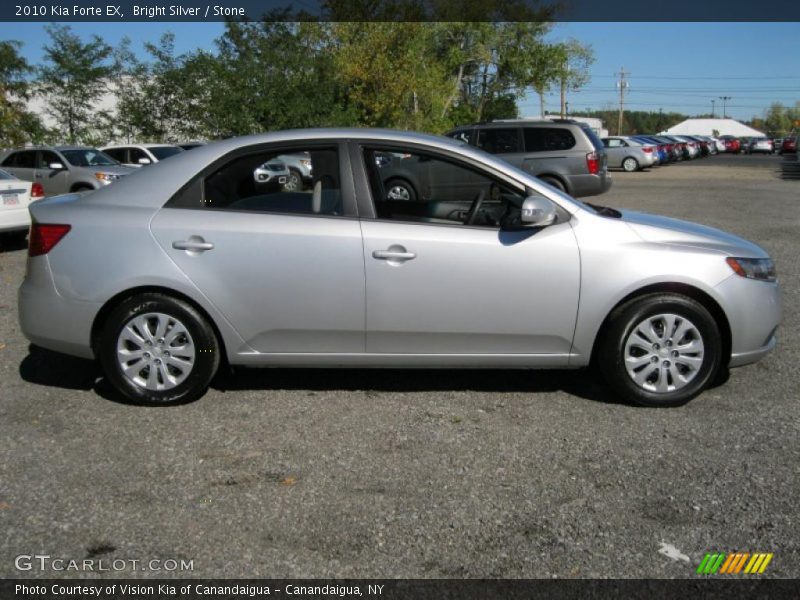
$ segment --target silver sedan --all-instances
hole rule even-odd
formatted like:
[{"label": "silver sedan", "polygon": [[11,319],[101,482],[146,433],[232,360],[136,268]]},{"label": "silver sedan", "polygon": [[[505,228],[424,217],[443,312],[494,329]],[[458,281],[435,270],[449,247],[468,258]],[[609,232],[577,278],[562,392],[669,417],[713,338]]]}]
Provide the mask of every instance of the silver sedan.
[{"label": "silver sedan", "polygon": [[[759,246],[724,232],[691,223],[579,202],[490,154],[447,138],[365,128],[282,132],[228,140],[186,152],[128,176],[111,186],[88,194],[67,195],[33,203],[27,273],[18,295],[21,329],[32,343],[60,352],[99,360],[110,383],[124,396],[140,403],[182,403],[202,396],[220,365],[333,367],[578,368],[594,364],[621,398],[646,406],[677,406],[696,396],[726,368],[756,362],[774,349],[782,305],[773,262]],[[284,154],[307,155],[314,175],[308,190],[258,186],[253,171]],[[388,154],[405,156],[430,172],[412,200],[388,195],[378,157]]]},{"label": "silver sedan", "polygon": [[649,145],[626,137],[616,136],[602,139],[608,158],[608,168],[621,168],[626,171],[631,172],[654,166],[659,164],[658,150],[655,145]]}]

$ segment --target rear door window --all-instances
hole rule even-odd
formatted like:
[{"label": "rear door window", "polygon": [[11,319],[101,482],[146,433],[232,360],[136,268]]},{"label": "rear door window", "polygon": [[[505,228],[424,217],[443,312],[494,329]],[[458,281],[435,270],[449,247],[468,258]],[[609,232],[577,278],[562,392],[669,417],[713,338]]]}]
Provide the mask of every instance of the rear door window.
[{"label": "rear door window", "polygon": [[519,132],[519,128],[488,128],[478,130],[477,141],[476,145],[485,151],[494,154],[502,154],[517,153],[521,151],[521,146]]},{"label": "rear door window", "polygon": [[[534,127],[526,127],[524,130],[524,143],[526,152],[540,152],[569,150],[576,145],[576,140],[572,133],[567,129],[562,128]],[[603,143],[598,140],[601,149]]]},{"label": "rear door window", "polygon": [[110,149],[104,150],[105,154],[111,157],[115,160],[121,163],[128,163],[127,156],[127,148],[112,148]]},{"label": "rear door window", "polygon": [[19,168],[35,168],[36,151],[21,151],[13,154],[6,159],[2,165]]}]

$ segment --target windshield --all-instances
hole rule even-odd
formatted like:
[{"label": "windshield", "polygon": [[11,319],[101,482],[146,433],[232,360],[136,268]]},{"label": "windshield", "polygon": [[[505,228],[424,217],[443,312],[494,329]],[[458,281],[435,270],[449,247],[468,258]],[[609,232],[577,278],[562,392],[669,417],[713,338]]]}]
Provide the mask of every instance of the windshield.
[{"label": "windshield", "polygon": [[169,157],[184,151],[182,148],[175,146],[164,146],[162,147],[150,147],[149,150],[159,161],[163,160]]},{"label": "windshield", "polygon": [[96,149],[88,148],[87,149],[71,150],[65,150],[60,152],[71,165],[78,167],[113,166],[119,165],[119,163],[104,153]]}]

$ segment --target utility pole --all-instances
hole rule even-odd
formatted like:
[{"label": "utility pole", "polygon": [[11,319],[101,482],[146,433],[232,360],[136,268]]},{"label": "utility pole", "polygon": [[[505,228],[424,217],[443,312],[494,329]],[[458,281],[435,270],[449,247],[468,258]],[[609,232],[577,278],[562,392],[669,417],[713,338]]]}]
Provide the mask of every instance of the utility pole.
[{"label": "utility pole", "polygon": [[628,87],[628,83],[625,79],[626,75],[630,75],[630,73],[624,71],[624,67],[621,67],[620,73],[614,73],[620,77],[617,83],[620,91],[619,110],[618,130],[616,135],[622,135],[622,129],[624,105],[624,97],[625,91]]},{"label": "utility pole", "polygon": [[728,100],[732,99],[732,97],[728,96],[722,96],[718,97],[723,101],[723,118],[727,118],[726,109],[726,104]]},{"label": "utility pole", "polygon": [[715,118],[715,100],[713,99],[711,100],[712,108],[711,118]]}]

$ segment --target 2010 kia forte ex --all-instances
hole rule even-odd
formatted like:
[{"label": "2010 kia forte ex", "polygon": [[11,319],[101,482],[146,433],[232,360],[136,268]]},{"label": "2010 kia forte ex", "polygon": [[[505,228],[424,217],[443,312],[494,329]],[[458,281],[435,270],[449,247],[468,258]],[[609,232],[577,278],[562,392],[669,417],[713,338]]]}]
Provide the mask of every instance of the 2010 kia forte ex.
[{"label": "2010 kia forte ex", "polygon": [[[32,343],[56,351],[99,360],[110,383],[127,398],[144,403],[178,403],[201,397],[220,365],[324,367],[577,368],[595,364],[617,396],[645,406],[675,406],[687,402],[715,380],[720,370],[755,362],[774,349],[782,305],[773,262],[761,247],[729,234],[692,223],[582,203],[483,151],[446,138],[386,130],[332,129],[289,131],[227,140],[195,149],[139,171],[95,192],[54,197],[33,204],[27,273],[18,295],[21,328]],[[298,188],[273,177],[261,182],[254,172],[286,155],[304,155],[310,162],[311,181]],[[403,186],[406,196],[390,193]]]}]

